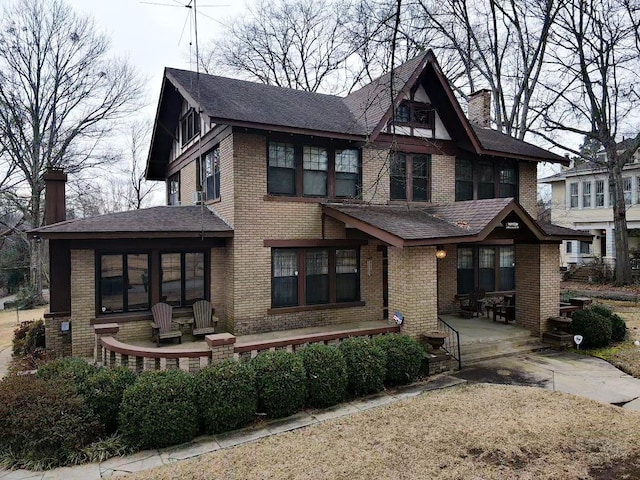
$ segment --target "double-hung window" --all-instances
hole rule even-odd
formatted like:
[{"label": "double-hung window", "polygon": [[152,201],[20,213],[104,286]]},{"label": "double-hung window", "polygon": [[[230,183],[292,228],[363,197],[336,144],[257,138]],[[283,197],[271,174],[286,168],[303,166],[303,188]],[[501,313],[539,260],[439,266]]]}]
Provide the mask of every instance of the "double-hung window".
[{"label": "double-hung window", "polygon": [[328,154],[326,148],[321,147],[303,146],[303,194],[309,196],[327,196],[328,192]]},{"label": "double-hung window", "polygon": [[631,205],[632,203],[632,177],[626,177],[624,178],[623,179],[623,189],[625,201],[626,206],[627,205]]},{"label": "double-hung window", "polygon": [[167,201],[168,205],[180,205],[180,174],[179,172],[169,177],[168,182],[168,196]]},{"label": "double-hung window", "polygon": [[278,142],[269,142],[268,153],[268,193],[282,195],[296,195],[296,164],[293,144]]},{"label": "double-hung window", "polygon": [[431,197],[431,155],[401,153],[397,153],[391,158],[390,175],[390,199],[395,200],[420,201],[430,201]]},{"label": "double-hung window", "polygon": [[578,208],[578,198],[579,200],[578,191],[578,184],[579,183],[575,182],[574,183],[570,183],[569,188],[570,186],[570,208]]},{"label": "double-hung window", "polygon": [[582,183],[582,207],[585,208],[590,208],[591,206],[591,187],[592,183],[589,181],[585,181],[583,182]]},{"label": "double-hung window", "polygon": [[455,196],[455,200],[458,201],[473,200],[474,196],[473,165],[471,161],[467,159],[457,158],[455,165],[456,187]]},{"label": "double-hung window", "polygon": [[335,197],[342,197],[355,198],[359,196],[360,174],[360,158],[358,149],[335,150]]},{"label": "double-hung window", "polygon": [[358,249],[340,248],[272,248],[272,308],[307,306],[360,301],[359,261],[359,253]]},{"label": "double-hung window", "polygon": [[131,312],[149,309],[149,272],[150,266],[148,253],[128,253],[126,254],[102,254],[98,256],[98,288],[99,312],[104,313]]},{"label": "double-hung window", "polygon": [[485,160],[476,162],[463,158],[457,158],[455,165],[455,200],[459,201],[510,197],[518,199],[519,187],[518,168],[515,162],[508,161],[494,162]]},{"label": "double-hung window", "polygon": [[204,180],[205,200],[214,200],[220,198],[220,176],[221,172],[220,163],[220,150],[218,146],[205,155],[204,164],[204,170],[203,174]]},{"label": "double-hung window", "polygon": [[517,175],[518,173],[515,165],[503,163],[499,167],[498,173],[499,187],[499,197],[504,198],[510,197],[514,198],[518,198],[518,182]]},{"label": "double-hung window", "polygon": [[595,180],[595,207],[605,207],[605,189],[604,180]]},{"label": "double-hung window", "polygon": [[181,144],[184,145],[197,135],[200,133],[200,115],[196,113],[195,109],[191,108],[183,117],[180,122],[181,132]]}]

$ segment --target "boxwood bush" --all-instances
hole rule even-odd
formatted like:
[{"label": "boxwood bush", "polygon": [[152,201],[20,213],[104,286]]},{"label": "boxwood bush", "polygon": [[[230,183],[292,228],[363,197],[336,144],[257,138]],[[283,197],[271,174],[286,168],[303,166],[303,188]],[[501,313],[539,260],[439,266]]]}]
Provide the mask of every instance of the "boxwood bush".
[{"label": "boxwood bush", "polygon": [[370,340],[362,338],[351,338],[342,342],[339,347],[340,350],[343,354],[347,367],[348,389],[353,395],[359,396],[377,392],[384,389],[384,380],[386,372],[386,355],[383,349]]},{"label": "boxwood bush", "polygon": [[276,418],[288,416],[303,408],[306,396],[306,375],[302,359],[296,354],[280,350],[261,353],[254,358],[251,362],[255,369],[258,398],[258,405],[259,411],[265,412],[269,417]]},{"label": "boxwood bush", "polygon": [[85,359],[74,357],[68,357],[55,360],[44,365],[38,369],[37,374],[38,377],[45,380],[58,379],[62,379],[69,380],[76,388],[79,393],[84,393],[86,388],[87,381],[90,376],[98,372],[98,368],[90,364]]},{"label": "boxwood bush", "polygon": [[197,406],[202,425],[208,433],[219,433],[239,428],[252,420],[256,414],[257,408],[256,376],[253,366],[247,362],[239,362],[232,360],[227,360],[219,364],[207,366],[196,375]]},{"label": "boxwood bush", "polygon": [[390,385],[401,385],[411,383],[419,375],[424,354],[424,350],[420,344],[412,338],[405,335],[393,334],[377,336],[373,342],[384,350],[386,354],[386,369],[385,382]]},{"label": "boxwood bush", "polygon": [[95,441],[102,434],[102,427],[85,402],[82,396],[78,395],[74,387],[68,380],[60,379],[46,380],[31,375],[27,376],[9,376],[0,381],[0,452],[4,466],[34,469],[47,469],[72,462],[78,451]]},{"label": "boxwood bush", "polygon": [[160,371],[146,372],[140,375],[135,383],[127,388],[124,392],[120,412],[120,428],[123,435],[131,444],[141,448],[159,448],[182,443],[189,441],[195,436],[198,430],[198,414],[195,402],[195,382],[193,376],[181,370]]},{"label": "boxwood bush", "polygon": [[338,348],[321,344],[314,344],[303,349],[298,353],[302,359],[306,373],[307,395],[306,404],[311,407],[324,408],[334,405],[342,401],[346,397],[347,385],[347,370],[346,363],[342,354]]},{"label": "boxwood bush", "polygon": [[600,315],[606,318],[612,317],[613,313],[612,309],[605,305],[600,303],[594,303],[590,308],[591,311]]},{"label": "boxwood bush", "polygon": [[609,318],[611,324],[612,330],[612,342],[619,342],[624,341],[627,335],[627,328],[626,323],[621,317],[616,314],[612,314]]},{"label": "boxwood bush", "polygon": [[104,426],[106,432],[110,434],[115,432],[118,428],[118,417],[125,389],[135,383],[137,376],[132,370],[121,367],[110,369],[101,369],[88,377],[84,385],[84,389],[83,394],[88,405]]},{"label": "boxwood bush", "polygon": [[578,334],[583,336],[583,342],[580,347],[587,348],[593,348],[606,347],[611,342],[612,336],[612,328],[611,321],[590,308],[586,310],[580,310],[573,312],[572,317],[571,329],[573,334]]}]

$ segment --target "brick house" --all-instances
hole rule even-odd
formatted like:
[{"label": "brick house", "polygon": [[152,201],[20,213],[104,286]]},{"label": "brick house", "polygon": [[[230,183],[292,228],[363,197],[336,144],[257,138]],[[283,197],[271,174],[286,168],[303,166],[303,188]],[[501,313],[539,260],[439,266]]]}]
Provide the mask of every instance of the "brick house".
[{"label": "brick house", "polygon": [[[468,120],[456,99],[430,50],[344,98],[167,68],[158,105],[146,173],[148,179],[166,181],[168,206],[59,222],[31,232],[49,240],[51,255],[51,311],[47,316],[48,332],[58,332],[61,322],[71,320],[70,347],[74,355],[90,355],[94,344],[93,325],[118,322],[122,341],[149,336],[150,306],[162,300],[173,305],[178,316],[198,298],[210,299],[226,331],[239,335],[385,319],[399,311],[405,316],[401,331],[414,337],[436,328],[438,313],[456,310],[457,298],[480,286],[488,291],[511,291],[517,294],[517,322],[541,336],[547,316],[558,315],[559,281],[559,245],[565,238],[580,238],[581,233],[535,222],[537,162],[565,163],[564,158],[490,129],[490,92],[481,90],[471,97]],[[64,173],[50,171],[47,188],[52,212],[64,196]]]}]

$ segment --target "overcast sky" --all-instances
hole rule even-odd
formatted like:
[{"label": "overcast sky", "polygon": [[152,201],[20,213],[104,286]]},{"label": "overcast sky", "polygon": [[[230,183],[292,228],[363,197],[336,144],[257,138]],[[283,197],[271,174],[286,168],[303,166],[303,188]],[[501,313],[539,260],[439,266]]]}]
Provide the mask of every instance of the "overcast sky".
[{"label": "overcast sky", "polygon": [[[112,54],[128,58],[148,80],[148,105],[144,113],[149,116],[153,116],[159,95],[164,66],[189,69],[195,69],[195,38],[193,33],[192,10],[184,7],[190,0],[66,0],[76,11],[91,15],[99,28],[103,28],[112,41]],[[214,36],[220,27],[219,22],[242,12],[245,2],[237,0],[198,0],[198,27],[200,46]],[[189,41],[193,41],[193,55],[189,55]]]}]

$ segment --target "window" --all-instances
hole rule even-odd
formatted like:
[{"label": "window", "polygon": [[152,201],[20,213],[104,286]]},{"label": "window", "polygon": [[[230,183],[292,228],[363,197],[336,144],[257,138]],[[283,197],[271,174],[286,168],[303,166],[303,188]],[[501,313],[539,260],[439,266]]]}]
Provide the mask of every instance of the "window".
[{"label": "window", "polygon": [[636,204],[640,204],[640,176],[639,176],[637,177],[636,178]]},{"label": "window", "polygon": [[99,310],[102,313],[132,312],[149,309],[149,254],[104,254],[98,256],[98,270],[99,274],[98,288]]},{"label": "window", "polygon": [[486,291],[503,291],[515,289],[515,248],[511,246],[482,246],[478,247],[459,247],[457,251],[457,266],[458,294],[468,294],[475,288],[482,288]]},{"label": "window", "polygon": [[577,208],[578,206],[578,183],[571,183],[570,186],[570,208]]},{"label": "window", "polygon": [[398,106],[396,110],[395,121],[399,123],[407,123],[411,122],[411,109],[408,103],[403,102]]},{"label": "window", "polygon": [[486,199],[495,198],[495,190],[494,167],[493,163],[480,162],[478,165],[478,199]]},{"label": "window", "polygon": [[205,285],[205,254],[202,252],[182,252],[178,253],[163,253],[160,255],[161,275],[161,295],[162,301],[175,306],[187,306],[192,305],[195,301],[206,298]]},{"label": "window", "polygon": [[196,109],[191,108],[187,113],[181,120],[180,124],[181,130],[181,143],[183,146],[199,133],[200,133],[200,115],[194,111]]},{"label": "window", "polygon": [[604,207],[605,205],[604,181],[605,180],[596,180],[595,185],[595,206],[598,207]]},{"label": "window", "polygon": [[473,200],[473,165],[471,161],[467,159],[461,159],[457,158],[455,165],[456,184],[455,199],[457,201]]},{"label": "window", "polygon": [[582,182],[582,206],[583,208],[587,208],[591,207],[591,182]]},{"label": "window", "polygon": [[351,302],[359,301],[360,297],[359,274],[359,251],[355,249],[333,248],[307,248],[293,249],[273,248],[272,253],[272,308]]},{"label": "window", "polygon": [[630,177],[625,177],[627,178],[623,178],[623,189],[625,201],[626,206],[627,205],[631,205],[632,203],[632,178]]},{"label": "window", "polygon": [[396,153],[391,162],[390,175],[390,199],[395,200],[422,201],[430,201],[431,173],[431,157],[428,155]]},{"label": "window", "polygon": [[296,170],[293,144],[274,142],[269,142],[268,155],[268,192],[273,194],[296,195]]},{"label": "window", "polygon": [[590,254],[591,252],[591,242],[581,241],[580,242],[580,254]]},{"label": "window", "polygon": [[268,146],[268,194],[273,195],[343,198],[357,198],[361,193],[361,161],[359,149],[335,149],[315,146],[269,141]]},{"label": "window", "polygon": [[180,205],[180,176],[179,172],[169,177],[168,182],[168,196],[167,201],[168,205]]},{"label": "window", "polygon": [[502,163],[499,167],[498,180],[499,178],[499,197],[504,198],[510,197],[514,198],[518,198],[518,189],[517,170],[515,165]]},{"label": "window", "polygon": [[360,168],[359,151],[355,149],[349,149],[345,150],[335,150],[335,197],[346,197],[355,198],[359,196],[360,174]]},{"label": "window", "polygon": [[396,108],[395,120],[394,118],[396,124],[408,124],[420,127],[433,128],[435,117],[435,112],[431,105],[412,101],[404,101]]},{"label": "window", "polygon": [[572,253],[572,248],[573,242],[571,241],[567,241],[566,244],[566,253]]},{"label": "window", "polygon": [[216,147],[205,155],[204,164],[204,172],[203,176],[205,181],[203,186],[205,191],[205,200],[212,200],[220,198],[220,149]]},{"label": "window", "polygon": [[303,194],[311,196],[327,196],[328,192],[327,177],[328,179],[328,156],[326,148],[305,146],[303,148]]}]

